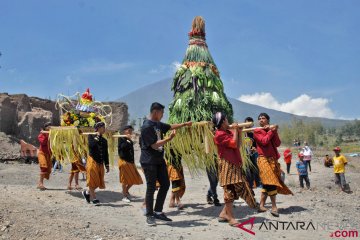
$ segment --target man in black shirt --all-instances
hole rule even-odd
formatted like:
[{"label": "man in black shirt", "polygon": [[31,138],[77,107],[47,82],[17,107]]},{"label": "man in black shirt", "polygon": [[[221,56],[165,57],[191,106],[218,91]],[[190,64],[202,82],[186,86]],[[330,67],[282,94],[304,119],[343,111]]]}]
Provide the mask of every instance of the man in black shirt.
[{"label": "man in black shirt", "polygon": [[100,201],[96,199],[95,188],[105,189],[104,174],[104,165],[107,173],[109,170],[109,161],[107,140],[102,136],[105,132],[105,122],[97,122],[94,126],[96,134],[92,134],[88,136],[89,155],[87,161],[86,169],[87,175],[87,185],[90,190],[84,190],[82,193],[86,201],[90,203],[91,198],[94,205],[99,205]]},{"label": "man in black shirt", "polygon": [[[164,107],[161,103],[153,102],[150,108],[150,115],[149,119],[145,120],[141,129],[141,134],[140,141],[141,151],[140,162],[144,172],[147,184],[146,197],[145,196],[146,206],[146,221],[147,225],[152,226],[156,225],[155,219],[166,221],[172,221],[170,218],[166,217],[162,211],[168,189],[170,185],[166,164],[164,158],[164,151],[163,146],[174,138],[176,133],[175,129],[176,129],[186,126],[191,126],[193,122],[189,122],[178,124],[174,124],[170,125],[165,123],[160,122],[163,116],[164,111]],[[156,200],[155,209],[153,203],[154,194],[156,186],[156,180],[159,180],[160,186]],[[170,130],[173,130],[169,136],[164,139],[163,135]]]}]

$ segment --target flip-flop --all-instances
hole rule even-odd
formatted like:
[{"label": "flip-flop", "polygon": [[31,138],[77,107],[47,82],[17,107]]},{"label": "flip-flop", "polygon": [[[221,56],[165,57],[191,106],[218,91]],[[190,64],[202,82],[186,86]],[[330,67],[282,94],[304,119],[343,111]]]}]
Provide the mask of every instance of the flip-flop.
[{"label": "flip-flop", "polygon": [[216,218],[218,219],[218,222],[222,223],[226,223],[229,221],[227,219],[220,217]]},{"label": "flip-flop", "polygon": [[237,223],[234,223],[230,224],[230,223],[228,224],[232,227],[238,227],[239,223],[240,222],[235,222]]},{"label": "flip-flop", "polygon": [[68,185],[67,190],[72,190],[73,188],[69,186]]},{"label": "flip-flop", "polygon": [[80,187],[75,187],[76,190],[82,190],[84,188]]},{"label": "flip-flop", "polygon": [[271,211],[270,213],[275,217],[279,217],[279,213],[276,211]]},{"label": "flip-flop", "polygon": [[48,189],[47,188],[43,186],[44,187],[38,187],[38,188],[40,191],[44,191]]}]

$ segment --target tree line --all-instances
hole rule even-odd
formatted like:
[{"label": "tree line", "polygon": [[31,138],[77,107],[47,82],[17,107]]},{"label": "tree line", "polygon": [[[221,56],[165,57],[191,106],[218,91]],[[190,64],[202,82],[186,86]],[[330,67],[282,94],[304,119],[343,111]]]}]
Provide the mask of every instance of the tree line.
[{"label": "tree line", "polygon": [[279,133],[283,144],[288,145],[293,145],[294,140],[300,141],[302,144],[305,140],[310,146],[320,146],[331,147],[340,145],[346,143],[356,142],[360,140],[360,120],[351,121],[347,123],[341,127],[324,127],[320,121],[304,122],[303,120],[294,118],[290,123],[280,125]]}]

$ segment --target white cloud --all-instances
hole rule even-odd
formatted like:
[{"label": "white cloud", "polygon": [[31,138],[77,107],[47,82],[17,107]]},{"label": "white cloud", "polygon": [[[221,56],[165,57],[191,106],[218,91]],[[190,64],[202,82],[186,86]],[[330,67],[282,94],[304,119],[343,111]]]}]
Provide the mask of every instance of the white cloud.
[{"label": "white cloud", "polygon": [[165,73],[174,74],[181,65],[181,63],[177,61],[175,61],[168,65],[164,65],[162,64],[155,68],[150,70],[149,73],[152,74],[156,74]]},{"label": "white cloud", "polygon": [[319,117],[334,118],[335,115],[328,105],[331,100],[324,98],[313,98],[306,94],[303,94],[298,97],[291,100],[287,102],[281,103],[269,93],[262,92],[260,93],[255,93],[251,95],[242,95],[237,99],[244,102],[261,106],[268,108],[299,115],[313,117]]},{"label": "white cloud", "polygon": [[162,65],[157,66],[159,67],[150,70],[149,73],[153,74],[157,74],[165,72],[165,70],[170,66]]},{"label": "white cloud", "polygon": [[172,62],[171,67],[172,65],[172,69],[174,73],[180,68],[181,64],[181,63],[177,61],[173,61],[175,62]]},{"label": "white cloud", "polygon": [[133,66],[133,64],[126,62],[116,63],[116,62],[97,60],[93,60],[83,66],[78,70],[78,72],[83,73],[89,73],[108,72],[118,72],[131,67]]}]

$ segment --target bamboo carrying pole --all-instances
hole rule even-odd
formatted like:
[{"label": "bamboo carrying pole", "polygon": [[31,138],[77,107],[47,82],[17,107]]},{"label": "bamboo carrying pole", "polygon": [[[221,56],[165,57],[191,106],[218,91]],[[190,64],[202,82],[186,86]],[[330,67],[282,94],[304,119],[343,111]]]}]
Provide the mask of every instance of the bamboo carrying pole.
[{"label": "bamboo carrying pole", "polygon": [[[50,127],[50,129],[59,129],[63,130],[76,129],[76,127],[70,126],[66,126],[62,127]],[[81,132],[78,134],[83,135],[94,135],[98,133],[94,132]],[[127,137],[127,135],[113,134],[115,135],[112,135],[113,138]],[[50,131],[46,131],[42,130],[41,133],[50,133]]]},{"label": "bamboo carrying pole", "polygon": [[251,122],[246,122],[244,123],[237,123],[235,126],[234,124],[230,125],[230,128],[241,127],[249,127],[253,126],[253,123]]},{"label": "bamboo carrying pole", "polygon": [[242,130],[242,132],[251,132],[257,129],[263,129],[263,127],[257,127],[253,128],[247,128]]},{"label": "bamboo carrying pole", "polygon": [[[242,132],[249,132],[253,131],[257,129],[264,129],[264,127],[256,127],[254,128],[247,128],[242,130]],[[270,125],[270,128],[276,126],[274,125]]]}]

